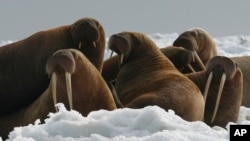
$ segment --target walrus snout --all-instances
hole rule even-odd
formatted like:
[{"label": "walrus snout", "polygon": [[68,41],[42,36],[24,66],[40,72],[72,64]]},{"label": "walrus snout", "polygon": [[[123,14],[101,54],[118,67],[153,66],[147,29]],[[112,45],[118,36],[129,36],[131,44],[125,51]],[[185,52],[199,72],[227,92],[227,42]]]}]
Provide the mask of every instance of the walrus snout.
[{"label": "walrus snout", "polygon": [[72,25],[71,30],[71,34],[74,41],[77,46],[78,44],[80,49],[81,47],[81,45],[86,44],[89,46],[91,46],[96,47],[96,43],[99,39],[100,35],[99,31],[100,25],[98,21],[94,19],[90,18],[84,18],[77,21]]},{"label": "walrus snout", "polygon": [[50,75],[54,72],[60,70],[62,70],[58,73],[63,73],[64,75],[64,72],[73,73],[75,70],[75,61],[73,56],[72,53],[69,52],[64,50],[59,50],[53,54],[48,60],[46,66],[46,72]]},{"label": "walrus snout", "polygon": [[189,37],[190,38],[183,36],[185,37],[179,37],[174,41],[173,45],[177,47],[182,47],[188,50],[192,51],[195,57],[195,61],[193,62],[197,62],[198,66],[198,67],[200,70],[204,70],[206,69],[205,66],[197,53],[198,48],[197,43],[193,38]]},{"label": "walrus snout", "polygon": [[186,49],[182,47],[168,46],[169,47],[162,48],[160,49],[165,56],[169,59],[171,60],[171,61],[175,66],[178,70],[182,70],[187,66],[192,63],[194,59],[195,59],[192,51]]},{"label": "walrus snout", "polygon": [[227,77],[227,79],[232,79],[236,73],[238,66],[236,62],[231,59],[227,57],[220,56],[216,56],[214,57],[208,62],[207,66],[207,70],[209,70],[206,72],[213,72],[211,71],[221,72],[225,73]]},{"label": "walrus snout", "polygon": [[130,49],[130,41],[128,37],[122,34],[115,34],[111,36],[108,43],[109,49],[111,49],[111,50],[116,52],[118,54],[128,54]]}]

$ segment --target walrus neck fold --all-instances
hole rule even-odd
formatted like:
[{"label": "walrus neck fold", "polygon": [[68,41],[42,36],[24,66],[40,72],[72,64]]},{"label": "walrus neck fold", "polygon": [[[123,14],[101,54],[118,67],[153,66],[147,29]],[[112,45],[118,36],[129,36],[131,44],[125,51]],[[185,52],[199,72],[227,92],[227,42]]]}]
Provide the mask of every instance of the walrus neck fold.
[{"label": "walrus neck fold", "polygon": [[[152,51],[144,51],[143,55],[135,54],[130,54],[126,61],[124,63],[121,67],[119,72],[117,76],[116,88],[122,88],[118,85],[127,86],[125,85],[130,85],[130,87],[126,90],[121,90],[124,92],[122,93],[121,94],[119,89],[117,89],[117,93],[118,93],[120,98],[123,99],[126,95],[126,94],[137,90],[136,86],[131,86],[132,81],[133,82],[138,82],[135,80],[139,80],[152,79],[147,76],[152,76],[155,78],[161,77],[159,74],[163,71],[171,70],[175,70],[175,67],[170,63],[166,63],[164,62],[168,59],[167,58],[161,55],[157,55],[157,53],[152,53]],[[141,83],[137,85],[144,85],[145,81],[137,83]],[[138,53],[140,53],[139,50]],[[146,56],[148,57],[143,57]]]}]

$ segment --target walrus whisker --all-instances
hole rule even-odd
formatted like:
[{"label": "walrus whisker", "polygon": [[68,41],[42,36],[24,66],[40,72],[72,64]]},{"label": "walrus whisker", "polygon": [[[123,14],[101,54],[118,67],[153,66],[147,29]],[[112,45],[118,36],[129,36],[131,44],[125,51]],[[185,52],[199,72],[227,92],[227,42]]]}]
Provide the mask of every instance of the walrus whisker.
[{"label": "walrus whisker", "polygon": [[214,120],[218,110],[219,104],[221,97],[224,86],[226,79],[226,74],[224,73],[223,72],[222,77],[220,83],[220,85],[217,98],[214,111],[211,121],[212,124]]},{"label": "walrus whisker", "polygon": [[68,98],[70,109],[71,111],[73,108],[72,93],[71,78],[71,73],[67,72],[65,72],[66,80],[66,85]]},{"label": "walrus whisker", "polygon": [[204,102],[206,106],[206,101],[208,93],[209,88],[213,77],[213,72],[210,72],[209,76],[206,82],[204,93],[203,98],[204,96]]},{"label": "walrus whisker", "polygon": [[96,44],[97,43],[93,42],[93,45],[96,49]]},{"label": "walrus whisker", "polygon": [[198,64],[201,66],[202,70],[206,70],[206,67],[205,66],[198,55],[196,51],[193,51],[193,52],[195,56],[195,58]]},{"label": "walrus whisker", "polygon": [[[56,105],[57,101],[56,92],[56,86],[57,80],[56,82],[57,78],[55,71],[53,74],[52,72],[52,79],[51,77],[52,81],[51,79],[52,83],[51,81],[52,87],[52,96],[54,105]],[[56,106],[55,109],[57,113],[58,111],[58,110]]]},{"label": "walrus whisker", "polygon": [[78,47],[80,50],[81,46],[81,42],[80,41]]},{"label": "walrus whisker", "polygon": [[188,67],[192,72],[196,72],[195,71],[191,65],[189,64],[188,63]]}]

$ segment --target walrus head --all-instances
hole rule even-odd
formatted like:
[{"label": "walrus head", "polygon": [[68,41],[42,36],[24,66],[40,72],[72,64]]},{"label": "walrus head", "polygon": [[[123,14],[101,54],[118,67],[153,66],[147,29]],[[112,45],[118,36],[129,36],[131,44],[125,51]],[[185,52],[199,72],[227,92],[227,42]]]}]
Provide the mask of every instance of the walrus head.
[{"label": "walrus head", "polygon": [[119,33],[121,34],[115,34],[110,37],[108,45],[111,50],[117,53],[120,57],[120,64],[122,64],[124,60],[123,61],[124,57],[124,56],[128,56],[131,50],[131,47],[129,39],[130,37],[125,34]]},{"label": "walrus head", "polygon": [[92,18],[83,18],[81,19],[80,19],[71,25],[71,35],[76,45],[80,48],[84,45],[90,46],[92,47],[96,47],[96,43],[99,39],[100,41],[100,34],[104,34],[99,32],[103,32],[103,31],[102,27],[98,21]]},{"label": "walrus head", "polygon": [[70,25],[70,34],[75,48],[81,51],[100,72],[101,72],[103,64],[104,55],[106,42],[105,33],[103,26],[95,19],[91,18],[83,18]]},{"label": "walrus head", "polygon": [[46,69],[47,73],[51,76],[50,87],[49,91],[52,95],[52,98],[55,105],[58,102],[64,103],[67,109],[73,109],[78,111],[82,114],[86,116],[90,112],[94,110],[103,109],[112,110],[116,107],[113,98],[109,89],[99,72],[96,68],[83,53],[76,49],[62,49],[55,52],[48,60],[46,65]]},{"label": "walrus head", "polygon": [[[120,57],[120,64],[124,64],[122,63],[125,62],[127,58],[132,58],[138,56],[139,53],[140,55],[141,49],[146,47],[151,49],[146,50],[148,55],[153,54],[150,52],[155,51],[161,52],[159,51],[161,50],[155,50],[157,47],[155,43],[145,35],[141,33],[137,32],[129,32],[125,31],[125,32],[118,33],[111,36],[110,37],[108,44],[109,49],[117,53]],[[143,50],[144,52],[144,54],[146,54],[145,50]],[[128,57],[129,56],[131,57]]]},{"label": "walrus head", "polygon": [[174,64],[177,69],[181,71],[186,67],[188,67],[191,71],[195,72],[190,64],[194,61],[195,57],[192,51],[186,49],[182,47],[168,46],[169,47],[162,48],[160,49],[165,56],[170,59],[170,61]]},{"label": "walrus head", "polygon": [[70,109],[73,109],[72,91],[71,84],[71,74],[75,72],[76,66],[75,61],[73,55],[69,51],[61,50],[57,50],[48,60],[46,66],[46,71],[48,74],[48,75],[52,77],[52,91],[53,101],[55,105],[57,102],[57,98],[56,94],[57,94],[56,90],[57,80],[58,74],[59,76],[60,77],[65,77],[66,87],[67,91],[68,101]]},{"label": "walrus head", "polygon": [[[184,35],[183,33],[182,36],[184,36],[184,37],[179,37],[174,41],[173,46],[180,47],[182,47],[188,50],[192,51],[195,57],[195,62],[197,62],[198,66],[199,69],[201,70],[205,70],[206,68],[199,56],[198,57],[197,50],[199,49],[197,45],[197,43],[194,37],[192,37],[196,35],[192,35],[191,37],[185,37]],[[188,33],[190,32],[185,32]]]},{"label": "walrus head", "polygon": [[173,42],[173,46],[180,47],[182,47],[188,50],[193,51],[198,50],[198,47],[195,41],[195,40],[185,37],[179,37]]},{"label": "walrus head", "polygon": [[[234,61],[231,59],[227,57],[220,56],[216,56],[214,57],[208,62],[207,67],[207,72],[216,72],[225,73],[225,74],[227,77],[227,79],[232,79],[234,76],[237,70],[238,66],[238,64]],[[220,66],[221,67],[216,67],[216,66]]]}]

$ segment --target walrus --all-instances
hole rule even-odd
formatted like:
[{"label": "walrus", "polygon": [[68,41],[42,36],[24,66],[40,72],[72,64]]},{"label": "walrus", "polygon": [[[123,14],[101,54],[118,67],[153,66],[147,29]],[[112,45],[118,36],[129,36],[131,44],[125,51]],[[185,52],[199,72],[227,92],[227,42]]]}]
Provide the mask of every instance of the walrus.
[{"label": "walrus", "polygon": [[[202,71],[194,73],[186,74],[199,88],[204,95],[205,103],[205,107],[204,122],[211,126],[220,126],[225,128],[228,122],[237,122],[238,117],[242,99],[243,83],[243,75],[237,63],[233,60],[227,57],[221,56],[215,56],[210,60],[206,66],[207,70]],[[211,81],[207,84],[207,81]],[[219,86],[222,84],[222,88]]]},{"label": "walrus", "polygon": [[190,69],[191,72],[194,72],[193,67],[191,65],[192,62],[194,62],[195,58],[194,52],[181,47],[170,46],[166,46],[168,47],[160,48],[160,49],[163,54],[172,62],[177,69],[181,72],[185,69]]},{"label": "walrus", "polygon": [[[209,60],[213,57],[217,55],[218,55],[218,53],[215,42],[214,41],[210,34],[205,30],[201,28],[193,28],[191,29],[186,31],[180,34],[177,38],[173,43],[173,46],[186,48],[187,49],[193,51],[194,51],[195,55],[197,53],[196,61],[190,65],[197,71],[201,71],[206,69],[205,67]],[[187,70],[182,72],[186,73],[188,73],[191,71],[189,70]],[[200,57],[200,61],[199,59]]]},{"label": "walrus", "polygon": [[117,76],[115,87],[118,96],[120,100],[125,107],[134,108],[142,108],[146,106],[152,105],[156,105],[166,110],[173,109],[176,113],[178,115],[184,119],[190,121],[202,120],[204,112],[204,101],[201,93],[198,87],[189,79],[177,70],[168,58],[163,55],[163,54],[152,40],[142,33],[136,32],[129,32],[125,31],[120,33],[114,34],[109,38],[108,45],[111,51],[113,51],[117,53],[120,59],[120,69]]},{"label": "walrus", "polygon": [[101,24],[96,20],[92,18],[82,18],[70,25],[61,26],[43,31],[38,32],[25,39],[0,47],[0,116],[1,116],[19,109],[22,107],[26,106],[35,100],[48,87],[50,79],[49,80],[48,76],[45,71],[45,65],[48,58],[50,56],[56,51],[60,49],[74,48],[79,50],[85,54],[88,59],[92,62],[97,69],[101,72],[104,56],[105,44],[105,35],[104,30]]},{"label": "walrus", "polygon": [[233,59],[239,66],[243,74],[243,94],[242,103],[241,105],[246,107],[250,107],[250,75],[249,77],[250,67],[249,63],[250,61],[250,56],[241,56],[239,57],[231,57],[231,59]]},{"label": "walrus", "polygon": [[[168,46],[167,47],[161,48],[160,49],[163,54],[170,60],[179,71],[181,71],[183,70],[191,64],[192,61],[193,63],[194,57],[193,52],[189,50],[180,47]],[[108,82],[114,82],[119,71],[120,66],[119,65],[119,57],[120,56],[116,55],[114,56],[113,56],[104,61],[103,66],[102,75],[104,79]]]},{"label": "walrus", "polygon": [[37,119],[44,120],[50,112],[56,112],[55,103],[63,103],[68,110],[73,109],[78,111],[84,116],[88,115],[92,111],[103,109],[110,110],[116,109],[116,107],[111,93],[106,83],[96,68],[79,50],[73,49],[62,49],[55,52],[48,60],[46,64],[46,71],[52,78],[48,87],[34,102],[18,111],[7,114],[9,115],[0,116],[0,134],[3,138],[7,138],[8,133],[15,127],[20,126],[24,126],[34,122]]}]

